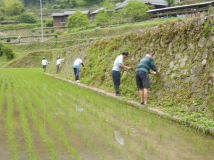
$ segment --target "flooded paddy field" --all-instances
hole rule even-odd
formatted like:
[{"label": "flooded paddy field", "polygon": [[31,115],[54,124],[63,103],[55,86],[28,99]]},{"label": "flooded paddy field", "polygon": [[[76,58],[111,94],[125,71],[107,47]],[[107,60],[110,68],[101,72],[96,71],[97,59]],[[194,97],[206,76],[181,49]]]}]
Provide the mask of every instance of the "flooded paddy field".
[{"label": "flooded paddy field", "polygon": [[0,154],[2,160],[25,160],[34,159],[48,160],[52,159],[67,160],[73,159],[92,160],[185,160],[214,160],[214,138],[173,122],[172,121],[150,113],[145,110],[132,107],[126,103],[94,92],[56,79],[42,74],[42,69],[9,69],[0,71]]}]

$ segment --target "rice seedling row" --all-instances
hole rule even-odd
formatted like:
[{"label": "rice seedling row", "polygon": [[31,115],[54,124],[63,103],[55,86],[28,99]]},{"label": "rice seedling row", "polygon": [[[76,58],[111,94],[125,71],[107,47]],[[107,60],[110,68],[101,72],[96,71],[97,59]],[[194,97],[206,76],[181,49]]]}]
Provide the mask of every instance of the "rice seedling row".
[{"label": "rice seedling row", "polygon": [[[151,147],[152,149],[153,147]],[[153,120],[154,121],[154,120]],[[154,122],[153,122],[154,123]]]},{"label": "rice seedling row", "polygon": [[[6,124],[9,129],[8,121],[13,122],[13,112],[18,110],[21,124],[25,139],[26,151],[28,155],[29,159],[39,159],[43,157],[33,144],[35,137],[33,136],[31,124],[34,123],[37,130],[47,147],[47,152],[43,156],[53,159],[60,159],[64,157],[76,159],[86,159],[89,157],[92,159],[172,159],[212,159],[213,145],[213,138],[191,130],[185,126],[181,126],[167,119],[159,117],[141,110],[133,108],[124,102],[112,99],[96,93],[92,91],[83,89],[41,74],[39,70],[35,69],[18,69],[14,70],[0,71],[2,77],[0,93],[8,93],[0,98],[7,97],[5,102],[1,102],[1,107],[7,103]],[[13,138],[9,142],[11,148],[13,143],[19,145],[15,135],[14,125],[11,125],[10,136],[12,132]],[[15,159],[19,159],[19,151],[16,147],[17,152],[11,151],[11,156]],[[120,133],[119,138],[123,141],[118,141],[116,133]],[[16,96],[15,101],[9,93]],[[3,81],[10,82],[7,86]],[[5,90],[1,88],[5,84]],[[14,156],[16,152],[18,157]]]},{"label": "rice seedling row", "polygon": [[[32,105],[31,99],[26,95],[27,91],[27,90],[22,87],[19,88],[22,94],[25,99],[28,106],[27,110],[28,109],[30,110],[33,121],[36,123],[39,129],[39,132],[43,140],[47,143],[49,150],[51,154],[51,159],[57,159],[57,157],[58,157],[56,152],[53,146],[53,141],[50,137],[45,131],[45,127],[42,120],[36,116],[38,115],[37,114],[33,106]],[[28,94],[32,94],[31,89],[30,91],[28,90],[30,93]]]},{"label": "rice seedling row", "polygon": [[[55,106],[49,101],[48,102],[46,97],[51,97],[51,99],[54,99],[54,95],[52,94],[51,96],[49,93],[49,95],[45,93],[45,90],[44,92],[41,96],[42,98],[43,96],[46,101],[46,104],[50,104],[48,106],[50,107],[45,109],[48,109],[50,112],[50,110],[54,112],[52,113],[57,113],[61,119],[65,119],[63,120],[66,121],[66,118],[64,118],[66,116],[62,116],[58,110],[57,112],[57,109],[51,106]],[[55,103],[59,106],[65,106],[66,103],[68,103],[68,101],[62,97],[61,99],[62,100],[56,103],[57,102],[52,102]],[[65,112],[67,116],[68,115],[72,113],[73,115],[73,111],[76,111],[74,110],[72,111],[65,107],[64,108],[64,112],[65,110],[64,114]],[[83,120],[86,120],[85,119],[81,119],[84,121],[82,122],[84,123],[86,128],[87,128],[88,124],[85,124],[84,122],[87,122]],[[72,129],[73,127],[73,120],[68,123],[72,124]],[[88,144],[89,142],[89,138],[85,141],[87,141]],[[37,92],[36,88],[38,87],[33,88],[35,89],[35,92]],[[65,102],[65,104],[63,103],[61,102]],[[77,128],[78,132],[79,132],[79,131]],[[49,92],[52,93],[54,92]]]},{"label": "rice seedling row", "polygon": [[18,158],[17,144],[14,138],[14,133],[12,123],[13,123],[11,119],[11,116],[13,112],[12,98],[11,91],[11,84],[9,83],[10,79],[8,77],[6,85],[7,87],[7,106],[6,121],[8,129],[8,135],[9,141],[11,148],[12,154],[12,158],[13,160],[17,160]]}]

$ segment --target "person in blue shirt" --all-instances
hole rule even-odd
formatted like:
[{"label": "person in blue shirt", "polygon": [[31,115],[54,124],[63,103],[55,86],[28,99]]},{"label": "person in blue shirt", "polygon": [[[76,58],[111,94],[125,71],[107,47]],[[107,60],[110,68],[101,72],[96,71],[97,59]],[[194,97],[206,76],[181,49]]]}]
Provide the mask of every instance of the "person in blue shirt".
[{"label": "person in blue shirt", "polygon": [[[153,56],[154,55],[152,51],[147,51],[147,53],[145,57],[141,59],[141,60],[136,70],[135,75],[136,83],[138,90],[139,88],[139,93],[141,98],[141,102],[140,105],[147,105],[148,93],[148,88],[150,88],[150,79],[148,74],[150,73],[154,75],[158,73],[159,74],[154,63]],[[155,72],[150,72],[150,70],[151,69]]]}]

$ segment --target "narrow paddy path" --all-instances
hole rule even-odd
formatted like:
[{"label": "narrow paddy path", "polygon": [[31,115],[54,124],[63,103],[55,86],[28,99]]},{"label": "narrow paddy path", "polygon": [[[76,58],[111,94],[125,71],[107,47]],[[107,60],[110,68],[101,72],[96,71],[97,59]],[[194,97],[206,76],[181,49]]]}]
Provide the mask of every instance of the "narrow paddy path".
[{"label": "narrow paddy path", "polygon": [[6,154],[4,155],[5,159],[40,159],[44,160],[55,159],[75,159],[99,160],[103,159],[112,160],[140,160],[178,160],[182,159],[207,160],[213,160],[214,145],[214,141],[213,137],[202,134],[184,126],[178,124],[168,119],[150,113],[145,110],[132,107],[125,102],[117,100],[71,84],[42,74],[40,69],[10,69],[6,70],[0,70],[0,75],[1,79],[0,84],[0,101],[1,128],[0,133],[6,137],[11,137],[6,140],[1,138],[0,147],[4,148]]}]

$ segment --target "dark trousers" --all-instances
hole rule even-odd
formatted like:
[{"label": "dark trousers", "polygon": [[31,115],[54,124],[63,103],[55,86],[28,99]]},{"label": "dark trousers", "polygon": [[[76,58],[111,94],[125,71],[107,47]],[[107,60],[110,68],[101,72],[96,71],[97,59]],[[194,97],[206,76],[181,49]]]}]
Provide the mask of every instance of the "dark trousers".
[{"label": "dark trousers", "polygon": [[79,80],[79,68],[73,68],[75,77],[75,80]]},{"label": "dark trousers", "polygon": [[111,72],[114,85],[120,85],[120,81],[121,75],[119,71],[116,71],[112,70],[112,72]]},{"label": "dark trousers", "polygon": [[43,72],[47,71],[46,70],[46,65],[43,65]]},{"label": "dark trousers", "polygon": [[59,69],[60,64],[57,64],[56,67],[56,73],[55,73],[56,75]]}]

